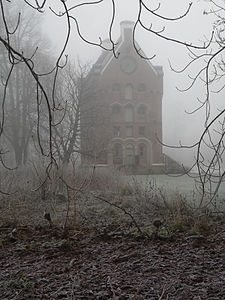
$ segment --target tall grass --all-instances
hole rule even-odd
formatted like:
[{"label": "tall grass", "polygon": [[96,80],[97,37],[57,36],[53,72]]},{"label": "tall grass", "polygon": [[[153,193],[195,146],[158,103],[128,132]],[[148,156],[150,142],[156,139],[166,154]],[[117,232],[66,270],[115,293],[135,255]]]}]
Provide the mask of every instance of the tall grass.
[{"label": "tall grass", "polygon": [[[199,224],[203,223],[203,218],[208,218],[211,212],[210,210],[198,210],[196,206],[191,203],[183,193],[176,190],[173,192],[167,190],[164,186],[158,185],[155,179],[148,179],[147,177],[145,182],[141,182],[135,177],[128,183],[125,177],[120,173],[113,169],[104,170],[88,169],[81,169],[72,167],[52,169],[50,173],[46,174],[46,168],[40,165],[37,167],[32,165],[26,168],[10,171],[3,169],[1,172],[1,190],[5,192],[0,194],[0,226],[35,225],[44,226],[49,225],[46,219],[43,217],[45,212],[50,213],[54,226],[91,226],[100,229],[105,226],[114,224],[116,226],[126,228],[132,228],[135,222],[138,228],[144,229],[151,226],[154,219],[158,218],[167,226],[173,225],[173,226],[181,229],[186,227],[193,228]],[[197,197],[193,193],[193,198]]]}]

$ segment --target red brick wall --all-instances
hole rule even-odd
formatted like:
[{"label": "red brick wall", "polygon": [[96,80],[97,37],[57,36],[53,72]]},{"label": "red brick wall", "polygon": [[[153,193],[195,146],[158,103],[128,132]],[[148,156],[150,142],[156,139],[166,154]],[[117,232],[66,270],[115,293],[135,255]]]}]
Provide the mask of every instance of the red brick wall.
[{"label": "red brick wall", "polygon": [[[99,108],[99,114],[96,116],[95,123],[92,127],[95,132],[96,144],[98,148],[104,145],[102,156],[100,149],[96,149],[98,153],[92,161],[94,163],[100,163],[109,164],[121,162],[121,158],[116,157],[112,158],[114,154],[113,146],[116,142],[123,146],[123,157],[127,144],[131,144],[135,146],[136,163],[148,167],[152,164],[158,164],[162,163],[162,145],[157,141],[156,136],[162,141],[162,105],[163,83],[163,76],[157,73],[148,62],[136,54],[132,48],[127,49],[125,44],[120,48],[121,54],[117,60],[114,56],[104,68],[100,68],[101,72],[91,75],[95,82],[95,96],[92,100],[92,106],[94,102]],[[136,68],[134,72],[127,74],[121,70],[121,62],[124,56],[130,56],[134,58],[136,62]],[[125,111],[128,106],[132,107],[134,112],[133,121],[126,121],[126,115]],[[125,92],[127,84],[132,84],[133,90],[132,100],[126,99]],[[140,145],[145,143],[146,147],[144,155],[140,155]],[[133,136],[129,137],[126,135],[131,132],[129,126],[133,126]],[[120,128],[119,136],[114,137],[115,132],[118,132],[116,127]],[[93,137],[92,133],[88,138],[90,144]],[[145,90],[140,91],[140,88],[145,86]],[[144,127],[144,135],[142,130],[138,128]],[[119,84],[120,90],[115,91]],[[101,122],[100,118],[104,119],[104,122]],[[118,107],[120,111],[118,114]]]}]

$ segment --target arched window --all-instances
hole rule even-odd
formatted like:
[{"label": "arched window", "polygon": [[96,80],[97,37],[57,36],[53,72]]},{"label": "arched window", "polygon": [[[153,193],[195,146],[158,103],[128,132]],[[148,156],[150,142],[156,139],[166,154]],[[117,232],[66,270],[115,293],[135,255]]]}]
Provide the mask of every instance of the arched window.
[{"label": "arched window", "polygon": [[133,86],[131,84],[127,84],[125,87],[125,99],[128,100],[132,100],[133,98]]},{"label": "arched window", "polygon": [[125,151],[126,163],[128,165],[133,165],[135,161],[135,155],[134,146],[131,144],[127,144],[126,147]]},{"label": "arched window", "polygon": [[130,105],[128,106],[126,106],[125,109],[125,122],[133,122],[134,120],[134,110],[132,106]]},{"label": "arched window", "polygon": [[118,143],[116,143],[115,145],[114,143],[113,150],[113,163],[116,164],[122,164],[123,160],[122,147],[122,145]]},{"label": "arched window", "polygon": [[146,163],[147,159],[147,149],[146,144],[142,143],[140,145],[139,143],[138,150],[138,154],[140,159],[140,163]]},{"label": "arched window", "polygon": [[144,144],[140,144],[139,147],[139,153],[140,157],[145,157],[146,151],[146,145]]}]

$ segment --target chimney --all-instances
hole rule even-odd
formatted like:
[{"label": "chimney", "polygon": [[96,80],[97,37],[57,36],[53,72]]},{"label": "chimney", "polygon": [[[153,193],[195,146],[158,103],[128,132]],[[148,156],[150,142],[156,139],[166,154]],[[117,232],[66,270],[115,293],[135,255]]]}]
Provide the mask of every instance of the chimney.
[{"label": "chimney", "polygon": [[121,28],[121,32],[122,40],[129,43],[130,42],[132,41],[133,37],[133,28],[135,23],[132,21],[131,21],[125,20],[127,21],[122,21],[120,24]]}]

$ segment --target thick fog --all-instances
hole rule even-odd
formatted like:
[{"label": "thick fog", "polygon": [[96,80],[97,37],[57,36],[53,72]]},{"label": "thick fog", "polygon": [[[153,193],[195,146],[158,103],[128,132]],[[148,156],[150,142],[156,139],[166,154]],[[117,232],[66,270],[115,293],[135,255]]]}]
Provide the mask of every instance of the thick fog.
[{"label": "thick fog", "polygon": [[[163,122],[163,143],[170,145],[178,145],[181,143],[185,145],[189,145],[197,141],[204,127],[205,110],[203,109],[193,114],[187,114],[199,106],[197,98],[202,99],[205,97],[205,87],[203,82],[197,81],[191,89],[185,92],[178,91],[178,89],[186,89],[191,83],[189,76],[195,76],[201,67],[201,65],[196,64],[191,68],[179,74],[172,71],[168,61],[170,61],[174,69],[181,70],[191,60],[186,47],[175,42],[168,41],[145,31],[139,26],[136,32],[135,38],[144,51],[147,57],[156,56],[151,62],[157,65],[162,65],[164,70]],[[203,12],[209,10],[209,3],[205,1],[194,1],[190,11],[184,18],[176,21],[168,21],[145,13],[143,18],[146,26],[153,26],[153,29],[160,31],[165,25],[165,30],[161,33],[167,37],[202,46],[205,41],[209,40],[213,29],[213,15],[208,15]],[[99,37],[103,40],[109,37],[109,26],[112,14],[112,5],[111,1],[105,1],[102,3],[87,7],[84,6],[76,9],[73,14],[77,19],[81,33],[88,40],[95,43],[99,43]],[[88,44],[81,40],[77,33],[75,23],[72,22],[71,34],[69,43],[65,53],[69,54],[69,58],[76,61],[78,59],[84,63],[94,63],[102,50],[98,47]],[[43,27],[43,31],[50,39],[54,46],[55,55],[59,54],[65,41],[67,29],[67,24],[66,17],[56,17],[50,10],[45,12]],[[137,17],[138,7],[138,1],[122,0],[124,1],[115,1],[116,7],[115,21],[111,32],[115,42],[120,34],[120,22],[123,20],[130,20],[135,21]],[[175,0],[171,1],[160,1],[160,8],[155,12],[169,18],[175,18],[184,14],[188,7],[190,1],[184,1]],[[193,160],[195,150],[187,150],[171,149],[164,146],[164,152],[181,162],[190,165]],[[54,1],[49,1],[50,7],[59,13],[63,10],[63,6],[59,7]],[[215,109],[219,106],[219,101],[222,97],[222,92],[220,95],[217,94],[210,100],[217,103],[212,105]],[[158,1],[151,1],[151,9],[158,8]]]}]

